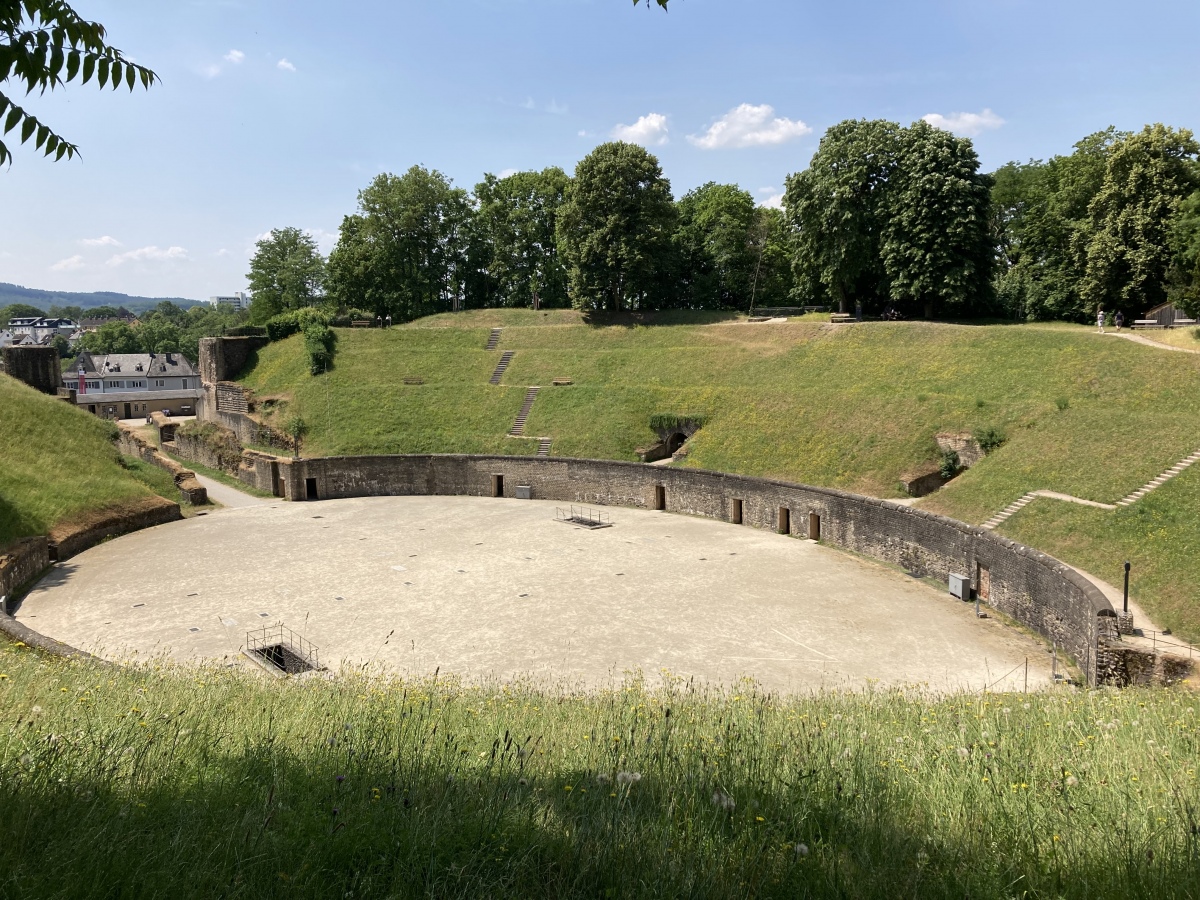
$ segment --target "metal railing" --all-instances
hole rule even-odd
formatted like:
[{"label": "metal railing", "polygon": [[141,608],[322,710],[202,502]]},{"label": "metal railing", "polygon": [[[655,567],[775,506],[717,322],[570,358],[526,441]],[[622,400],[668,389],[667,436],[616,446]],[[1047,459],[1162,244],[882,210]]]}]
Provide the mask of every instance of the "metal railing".
[{"label": "metal railing", "polygon": [[273,625],[268,625],[246,634],[246,651],[268,660],[272,660],[271,648],[281,647],[313,670],[320,669],[318,648],[288,627],[280,623]]},{"label": "metal railing", "polygon": [[610,527],[613,523],[609,514],[583,506],[577,507],[573,505],[567,508],[556,507],[556,520],[570,524],[592,529]]}]

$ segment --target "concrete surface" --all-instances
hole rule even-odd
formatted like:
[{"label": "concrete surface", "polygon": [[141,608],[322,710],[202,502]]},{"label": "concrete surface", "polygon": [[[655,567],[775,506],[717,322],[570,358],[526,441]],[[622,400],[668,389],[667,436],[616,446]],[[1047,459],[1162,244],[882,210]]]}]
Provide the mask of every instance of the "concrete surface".
[{"label": "concrete surface", "polygon": [[746,527],[663,513],[610,508],[614,527],[591,531],[556,521],[555,503],[461,497],[393,497],[302,503],[271,502],[157,527],[97,546],[52,570],[24,601],[15,616],[32,629],[114,660],[165,652],[178,659],[237,659],[248,631],[281,621],[318,646],[324,666],[375,665],[400,673],[429,674],[436,668],[473,680],[521,677],[580,686],[605,686],[638,669],[654,682],[664,673],[727,684],[746,674],[773,690],[796,692],[823,687],[863,687],[869,683],[922,684],[937,690],[1022,689],[1027,665],[1030,689],[1050,683],[1050,655],[1044,646],[993,619],[976,620],[973,607],[899,571],[819,545]]},{"label": "concrete surface", "polygon": [[242,508],[262,505],[268,501],[248,493],[229,486],[223,483],[197,473],[195,478],[207,489],[209,498],[227,508]]}]

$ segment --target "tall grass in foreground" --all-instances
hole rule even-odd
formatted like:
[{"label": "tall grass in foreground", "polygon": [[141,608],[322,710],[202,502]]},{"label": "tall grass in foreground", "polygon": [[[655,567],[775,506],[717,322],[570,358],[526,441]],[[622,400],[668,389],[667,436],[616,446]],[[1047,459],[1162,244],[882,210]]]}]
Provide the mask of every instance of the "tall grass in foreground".
[{"label": "tall grass in foreground", "polygon": [[1197,698],[1184,692],[1057,693],[926,698],[894,691],[781,700],[746,686],[741,693],[694,691],[684,683],[653,693],[637,683],[585,695],[557,695],[521,685],[474,689],[434,680],[419,683],[355,678],[272,681],[230,670],[158,668],[125,671],[62,663],[10,645],[0,648],[0,896],[575,897],[1200,897],[1200,862]]}]

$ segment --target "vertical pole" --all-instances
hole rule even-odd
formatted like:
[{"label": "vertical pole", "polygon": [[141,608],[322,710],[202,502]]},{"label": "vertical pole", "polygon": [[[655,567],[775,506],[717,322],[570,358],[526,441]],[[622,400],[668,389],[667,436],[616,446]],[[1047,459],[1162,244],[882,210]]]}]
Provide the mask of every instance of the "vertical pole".
[{"label": "vertical pole", "polygon": [[1027,694],[1028,686],[1028,657],[1026,657],[1025,662],[1024,683],[1024,687],[1023,692]]},{"label": "vertical pole", "polygon": [[1057,644],[1052,642],[1052,681],[1057,684]]},{"label": "vertical pole", "polygon": [[1124,562],[1124,605],[1123,610],[1126,615],[1129,611],[1129,582],[1131,565],[1129,561]]}]

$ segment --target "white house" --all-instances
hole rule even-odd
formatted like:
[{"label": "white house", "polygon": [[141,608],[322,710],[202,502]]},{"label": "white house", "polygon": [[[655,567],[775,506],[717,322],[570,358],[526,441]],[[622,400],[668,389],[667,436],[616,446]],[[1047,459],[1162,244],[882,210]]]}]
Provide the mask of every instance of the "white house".
[{"label": "white house", "polygon": [[22,317],[11,319],[8,325],[8,329],[15,337],[19,336],[27,342],[42,343],[57,335],[61,335],[69,339],[79,328],[78,324],[69,319],[63,318],[35,317]]},{"label": "white house", "polygon": [[63,374],[64,387],[75,389],[77,405],[100,417],[125,419],[145,416],[154,411],[168,411],[175,415],[193,415],[203,392],[198,373],[186,358],[176,353],[154,354],[92,354],[85,351],[77,357],[75,370]]}]

